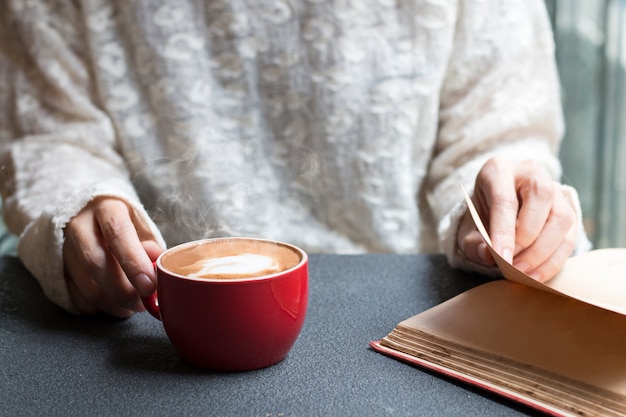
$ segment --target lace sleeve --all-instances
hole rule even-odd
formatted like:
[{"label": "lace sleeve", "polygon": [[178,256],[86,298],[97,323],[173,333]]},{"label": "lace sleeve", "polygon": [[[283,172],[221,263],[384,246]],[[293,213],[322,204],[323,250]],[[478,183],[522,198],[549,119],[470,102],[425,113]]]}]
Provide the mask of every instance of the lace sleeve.
[{"label": "lace sleeve", "polygon": [[431,204],[438,223],[440,249],[446,253],[453,264],[462,263],[456,252],[456,235],[459,217],[463,212],[459,206],[462,196],[459,186],[460,182],[471,192],[477,172],[490,157],[498,155],[513,160],[533,159],[541,164],[554,179],[560,179],[561,167],[557,153],[563,130],[559,85],[554,56],[554,46],[551,29],[543,1],[528,1],[494,2],[462,2],[457,23],[453,49],[441,95],[438,138],[428,182]]},{"label": "lace sleeve", "polygon": [[52,5],[47,2],[31,2],[2,1],[0,33],[0,137],[1,142],[0,159],[2,174],[3,215],[10,230],[20,236],[18,254],[25,265],[40,282],[47,295],[64,308],[71,310],[63,273],[62,255],[63,229],[68,220],[95,196],[110,195],[124,199],[136,209],[157,236],[156,228],[146,216],[130,182],[124,162],[118,152],[114,127],[107,115],[98,106],[98,95],[91,81],[84,36],[80,29],[78,11],[68,2]]}]

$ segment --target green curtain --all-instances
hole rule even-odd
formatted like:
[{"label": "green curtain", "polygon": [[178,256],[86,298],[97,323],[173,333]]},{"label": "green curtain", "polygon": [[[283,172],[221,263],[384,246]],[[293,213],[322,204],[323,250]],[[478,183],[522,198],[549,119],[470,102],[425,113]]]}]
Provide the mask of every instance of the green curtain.
[{"label": "green curtain", "polygon": [[[5,255],[17,255],[17,245],[18,241],[17,237],[12,234],[7,228],[3,220],[0,216],[0,256]],[[2,202],[0,197],[0,214],[2,210]]]},{"label": "green curtain", "polygon": [[576,187],[580,196],[586,228],[595,247],[607,247],[626,246],[626,127],[623,117],[626,113],[626,86],[624,82],[624,69],[626,65],[626,44],[625,40],[626,0],[546,0],[555,34],[556,54],[562,85],[562,95],[566,126],[566,132],[560,155],[564,169],[564,181]]}]

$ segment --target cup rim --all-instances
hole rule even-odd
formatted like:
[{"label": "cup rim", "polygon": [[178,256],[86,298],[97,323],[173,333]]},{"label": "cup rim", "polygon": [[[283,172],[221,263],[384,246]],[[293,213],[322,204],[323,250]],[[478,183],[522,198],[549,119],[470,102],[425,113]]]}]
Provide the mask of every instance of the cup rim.
[{"label": "cup rim", "polygon": [[[308,262],[308,254],[301,248],[295,245],[277,240],[265,238],[261,238],[240,236],[234,236],[232,237],[223,237],[199,239],[182,243],[168,248],[159,255],[155,262],[156,268],[172,277],[193,281],[220,283],[220,284],[237,283],[268,280],[283,275],[300,268],[304,264]],[[232,241],[232,240],[264,242],[284,246],[300,254],[300,261],[291,267],[272,274],[250,277],[222,279],[192,277],[172,271],[164,267],[161,262],[163,257],[172,251],[194,246],[202,245],[210,242],[225,241]]]}]

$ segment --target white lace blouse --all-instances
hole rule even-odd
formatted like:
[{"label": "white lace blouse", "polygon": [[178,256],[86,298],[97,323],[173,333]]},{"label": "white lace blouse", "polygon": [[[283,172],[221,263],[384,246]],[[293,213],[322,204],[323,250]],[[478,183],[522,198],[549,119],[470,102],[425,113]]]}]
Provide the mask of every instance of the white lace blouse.
[{"label": "white lace blouse", "polygon": [[6,0],[0,6],[0,160],[5,221],[20,238],[18,255],[53,301],[72,311],[64,279],[61,252],[64,224],[95,196],[115,196],[127,201],[146,227],[142,234],[152,233],[163,245],[212,236],[251,235],[290,241],[312,252],[445,252],[454,266],[469,266],[456,256],[454,234],[463,203],[459,182],[471,191],[476,172],[491,155],[502,155],[515,160],[531,158],[539,161],[556,180],[561,175],[557,153],[563,127],[551,29],[542,0],[471,1],[309,0],[177,0],[168,1],[50,0]]}]

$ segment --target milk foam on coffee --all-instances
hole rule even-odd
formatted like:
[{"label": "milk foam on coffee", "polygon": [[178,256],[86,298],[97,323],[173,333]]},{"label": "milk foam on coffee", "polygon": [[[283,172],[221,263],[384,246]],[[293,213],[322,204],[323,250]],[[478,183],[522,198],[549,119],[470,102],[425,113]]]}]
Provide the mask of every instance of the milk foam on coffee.
[{"label": "milk foam on coffee", "polygon": [[300,253],[287,245],[268,241],[240,238],[225,239],[216,240],[182,245],[163,254],[160,260],[162,266],[169,271],[192,278],[227,280],[232,279],[262,277],[279,273],[297,265],[302,259]]},{"label": "milk foam on coffee", "polygon": [[219,276],[224,278],[228,276],[257,276],[268,275],[279,272],[283,270],[276,260],[271,257],[258,254],[240,254],[236,255],[199,260],[192,268],[198,268],[196,272],[189,274],[189,276],[198,278],[215,276]]}]

